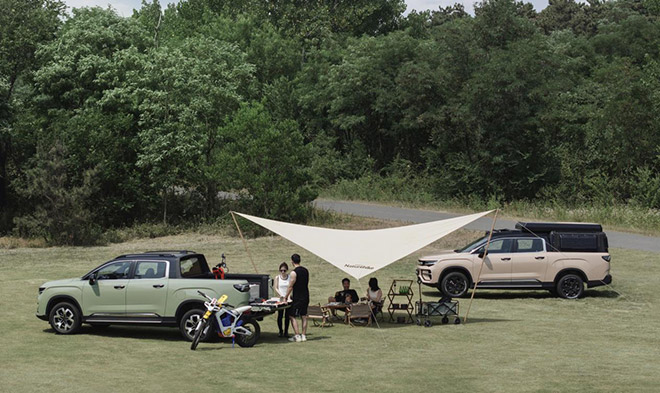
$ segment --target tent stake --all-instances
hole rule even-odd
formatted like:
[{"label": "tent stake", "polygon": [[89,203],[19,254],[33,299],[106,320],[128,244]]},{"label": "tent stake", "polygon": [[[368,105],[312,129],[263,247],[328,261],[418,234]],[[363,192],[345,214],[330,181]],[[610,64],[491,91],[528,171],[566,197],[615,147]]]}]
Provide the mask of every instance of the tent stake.
[{"label": "tent stake", "polygon": [[464,318],[464,323],[468,322],[468,317],[471,307],[474,296],[475,295],[482,271],[485,259],[488,255],[488,251],[495,225],[495,224],[499,210],[499,207],[495,213],[492,224],[491,228],[485,248],[478,275],[477,275],[471,297],[466,314]]},{"label": "tent stake", "polygon": [[250,252],[247,246],[247,244],[243,236],[242,232],[236,219],[233,211],[230,211],[231,214],[236,226],[243,243],[245,249],[249,257],[255,271],[258,275],[258,271]]}]

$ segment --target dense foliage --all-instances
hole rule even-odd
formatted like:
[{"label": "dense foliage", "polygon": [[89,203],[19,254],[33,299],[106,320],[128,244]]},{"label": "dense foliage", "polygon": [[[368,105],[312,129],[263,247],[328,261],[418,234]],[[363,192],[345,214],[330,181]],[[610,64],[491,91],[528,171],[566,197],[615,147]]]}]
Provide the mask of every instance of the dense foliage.
[{"label": "dense foliage", "polygon": [[67,16],[59,0],[0,0],[0,232],[43,237],[53,244],[92,243],[103,230],[154,220],[169,222],[212,220],[232,209],[287,220],[304,221],[318,189],[347,180],[382,176],[400,180],[387,183],[396,188],[411,184],[438,198],[464,197],[514,201],[544,198],[571,203],[628,203],[660,209],[660,7],[656,0],[589,1],[554,0],[540,13],[529,4],[509,0],[487,0],[476,4],[474,17],[458,6],[404,16],[403,0],[325,0],[310,2],[283,0],[187,0],[163,9],[157,0],[147,3],[130,18],[121,18],[112,9],[82,8]]}]

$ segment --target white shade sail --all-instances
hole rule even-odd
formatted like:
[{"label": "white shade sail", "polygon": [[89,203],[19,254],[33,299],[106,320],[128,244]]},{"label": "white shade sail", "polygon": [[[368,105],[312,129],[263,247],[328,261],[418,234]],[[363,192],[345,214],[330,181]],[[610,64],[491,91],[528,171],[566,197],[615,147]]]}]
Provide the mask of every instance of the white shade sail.
[{"label": "white shade sail", "polygon": [[376,271],[418,250],[481,217],[489,214],[493,210],[444,220],[406,226],[373,230],[341,230],[295,224],[271,220],[240,213],[237,214],[287,239],[323,259],[352,276],[358,279]]}]

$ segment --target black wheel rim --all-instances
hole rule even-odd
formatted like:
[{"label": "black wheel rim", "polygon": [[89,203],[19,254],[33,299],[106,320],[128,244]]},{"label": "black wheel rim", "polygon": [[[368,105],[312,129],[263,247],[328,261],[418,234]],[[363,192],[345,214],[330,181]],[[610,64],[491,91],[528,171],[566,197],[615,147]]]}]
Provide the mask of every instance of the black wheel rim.
[{"label": "black wheel rim", "polygon": [[456,297],[464,293],[467,287],[466,281],[462,277],[454,276],[455,277],[450,277],[446,280],[445,285],[445,290],[447,293]]},{"label": "black wheel rim", "polygon": [[241,325],[252,333],[249,336],[245,335],[237,334],[235,338],[238,342],[239,341],[246,346],[250,346],[250,344],[255,344],[258,337],[257,329],[253,322],[247,322]]},{"label": "black wheel rim", "polygon": [[573,277],[569,277],[562,280],[560,288],[563,296],[567,298],[577,298],[581,292],[582,288],[581,289],[582,284],[580,280]]}]

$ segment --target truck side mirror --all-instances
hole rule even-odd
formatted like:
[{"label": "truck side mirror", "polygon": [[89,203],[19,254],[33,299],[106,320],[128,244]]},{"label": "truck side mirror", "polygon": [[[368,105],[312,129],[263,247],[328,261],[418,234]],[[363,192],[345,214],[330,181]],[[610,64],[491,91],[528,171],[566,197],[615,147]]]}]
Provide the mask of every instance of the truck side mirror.
[{"label": "truck side mirror", "polygon": [[90,285],[94,285],[96,283],[97,279],[97,277],[96,272],[95,272],[91,274],[89,278],[89,283]]},{"label": "truck side mirror", "polygon": [[478,255],[479,258],[483,259],[485,257],[486,253],[485,251],[481,251]]}]

